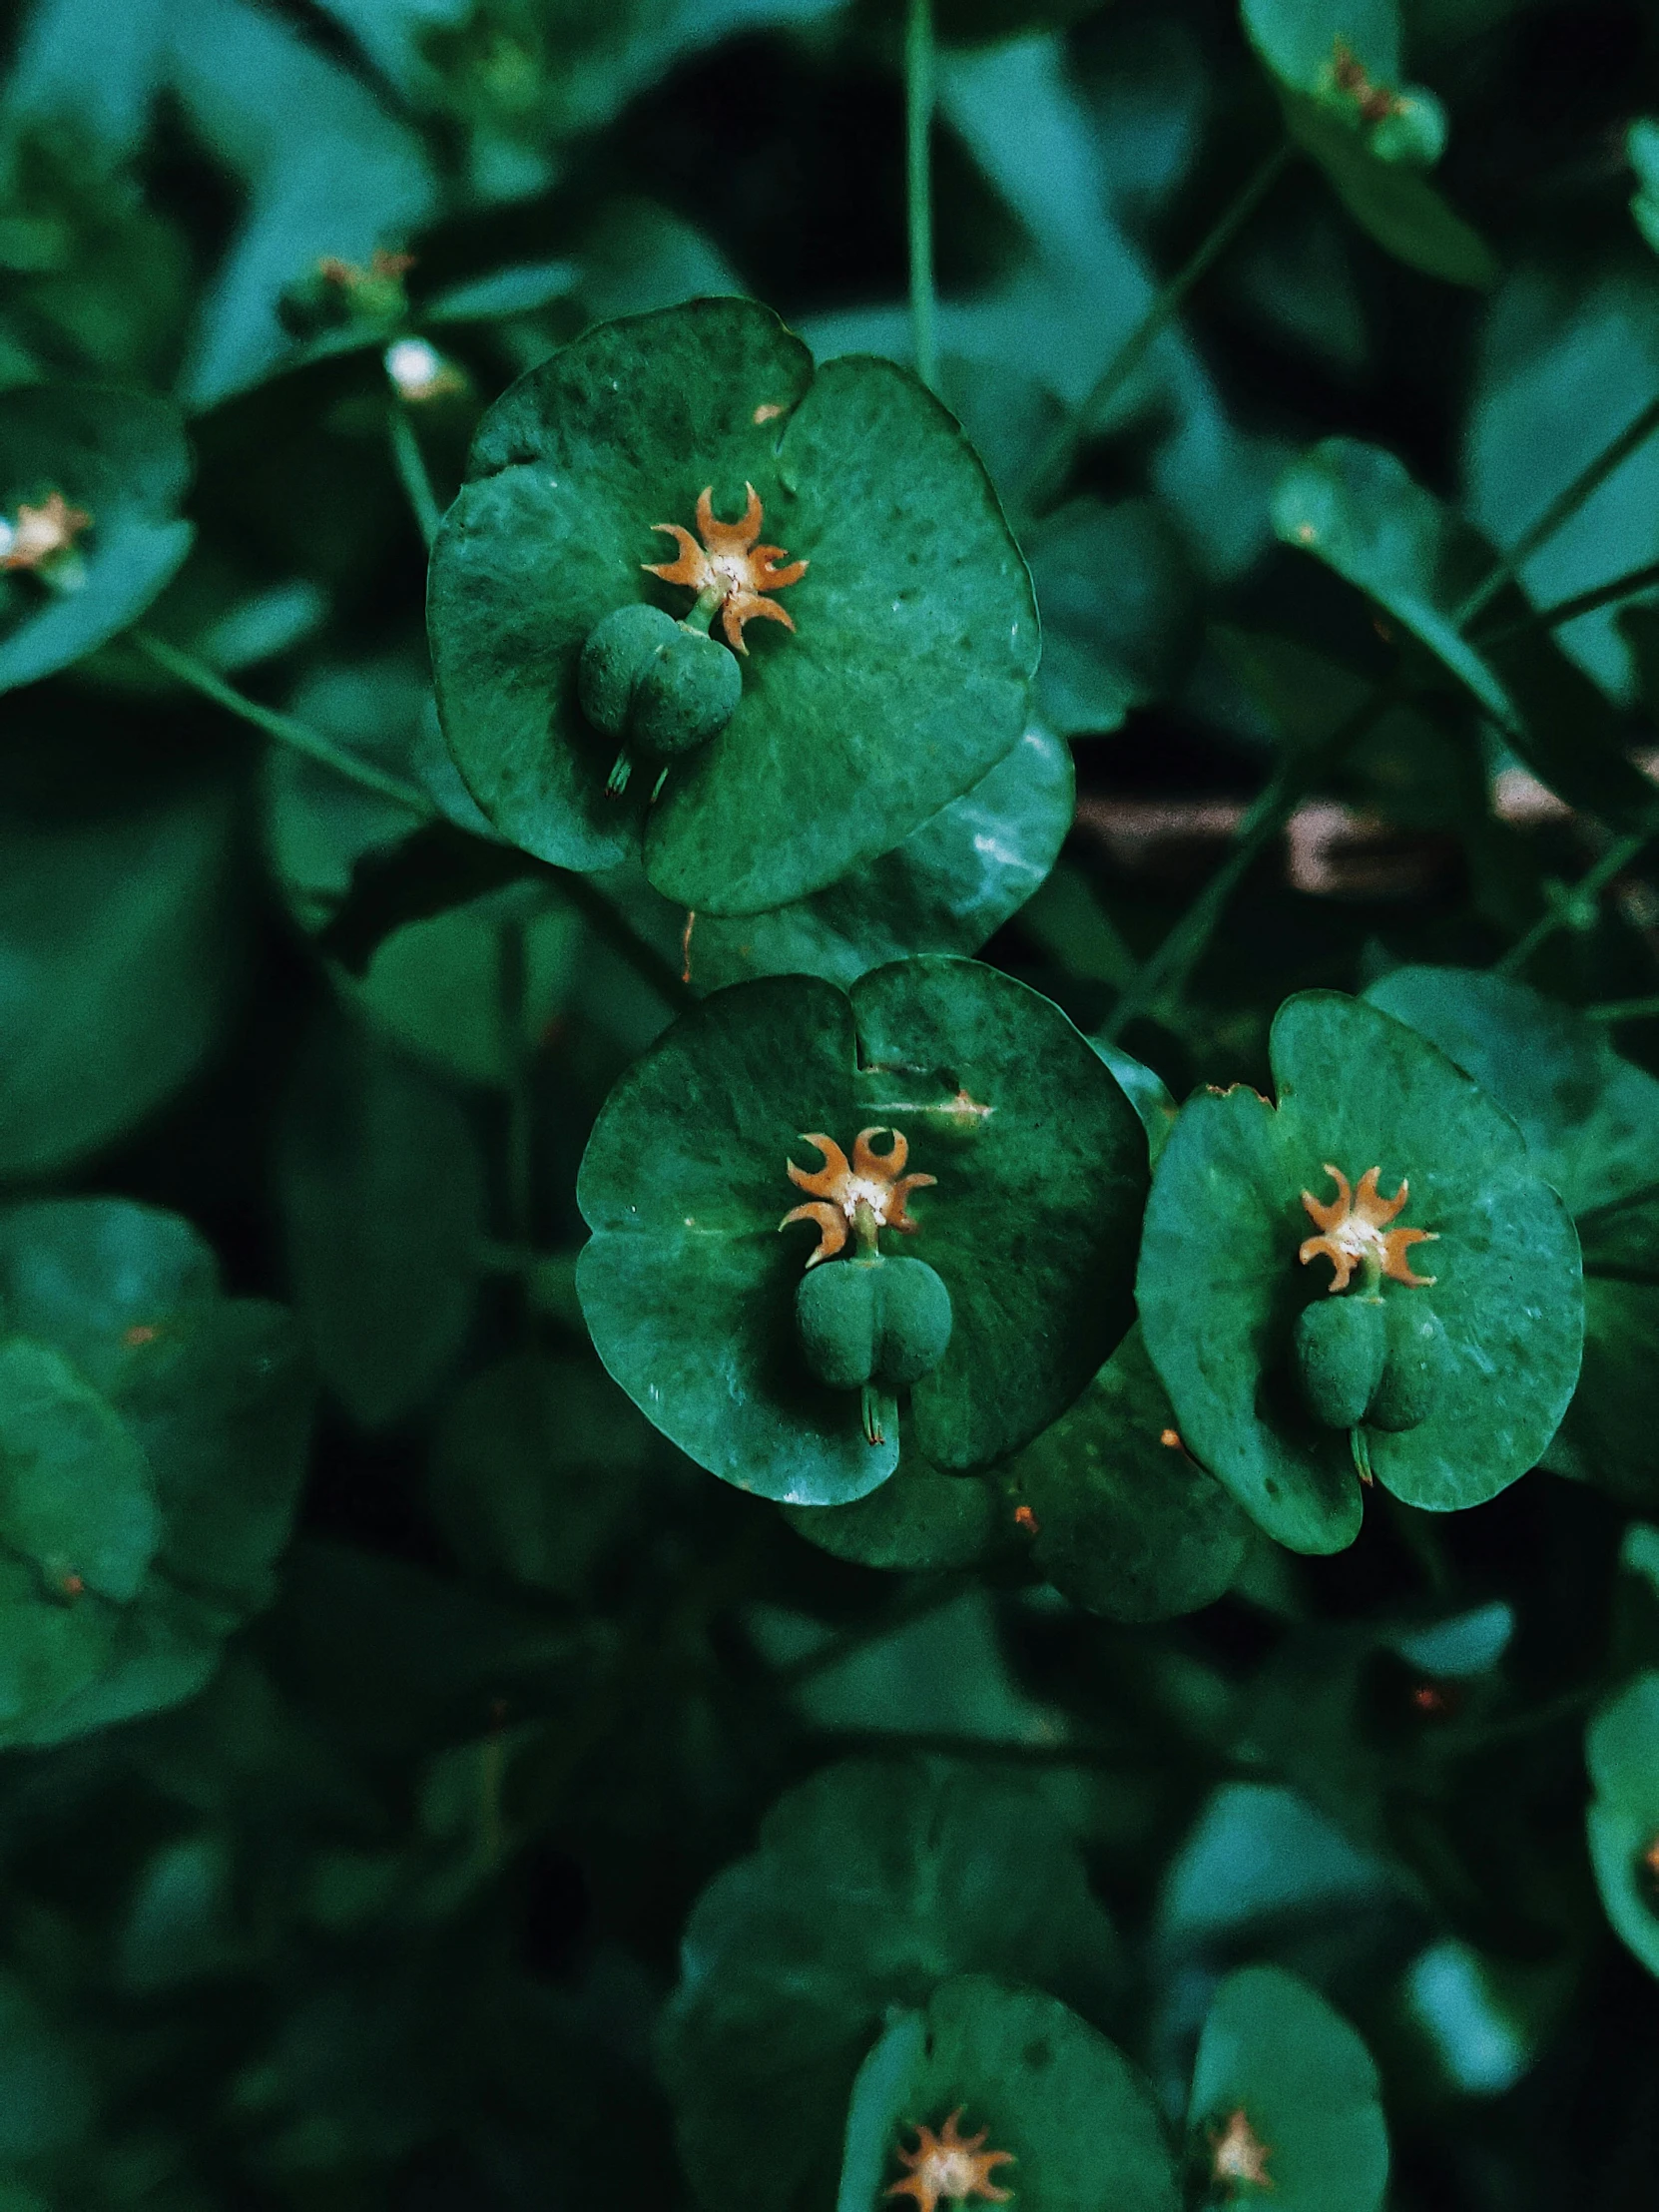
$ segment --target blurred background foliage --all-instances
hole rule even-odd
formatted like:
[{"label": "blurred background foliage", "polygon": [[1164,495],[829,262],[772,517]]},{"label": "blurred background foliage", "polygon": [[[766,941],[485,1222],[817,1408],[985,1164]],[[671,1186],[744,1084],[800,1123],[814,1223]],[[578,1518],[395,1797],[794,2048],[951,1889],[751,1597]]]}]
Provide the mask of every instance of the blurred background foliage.
[{"label": "blurred background foliage", "polygon": [[[769,300],[819,352],[908,352],[901,10],[885,0],[5,0],[0,16],[0,461],[45,387],[112,384],[174,402],[195,460],[188,494],[173,414],[122,414],[124,566],[88,583],[80,635],[44,640],[0,603],[0,1296],[55,1406],[168,1469],[108,1539],[108,1585],[0,1640],[0,2156],[8,2207],[673,2207],[833,2203],[841,2114],[746,2068],[790,1977],[824,1970],[801,1806],[889,1869],[830,1995],[841,2097],[888,2004],[925,2004],[906,1945],[935,1943],[936,1971],[1038,1980],[1131,2049],[1176,2117],[1217,1981],[1245,1961],[1293,1967],[1360,2025],[1382,2070],[1397,2212],[1651,2206],[1659,2160],[1659,1999],[1604,1923],[1583,1841],[1582,1725],[1601,1693],[1659,1657],[1653,1538],[1628,1512],[1659,1510],[1652,1426],[1619,1441],[1617,1502],[1571,1465],[1437,1520],[1377,1495],[1350,1552],[1302,1561],[1228,1526],[1218,1603],[1149,1627],[1130,1561],[1089,1612],[986,1544],[969,1484],[918,1552],[905,1497],[873,1534],[822,1535],[697,1473],[601,1374],[574,1306],[575,1164],[608,1088],[695,991],[797,960],[842,982],[900,949],[976,949],[1131,1049],[1149,1121],[1198,1081],[1267,1083],[1267,1022],[1292,989],[1363,989],[1407,963],[1513,964],[1659,1071],[1659,891],[1623,829],[1659,695],[1659,598],[1574,603],[1659,562],[1659,440],[1635,445],[1534,545],[1534,525],[1659,393],[1659,272],[1634,120],[1659,104],[1659,17],[1641,0],[1404,0],[1400,76],[1446,150],[1428,175],[1332,126],[1299,73],[1298,8],[1204,0],[941,1],[934,164],[941,385],[983,453],[1034,573],[1046,636],[1030,778],[871,889],[695,935],[638,879],[531,876],[487,836],[438,740],[426,683],[423,538],[489,398],[591,320],[732,290]],[[916,1932],[936,1869],[913,1870],[880,1824],[933,1791],[977,1839],[973,1924]],[[1598,1817],[1623,1881],[1654,1710],[1626,1697],[1597,1727]],[[1491,676],[1458,664],[1469,533],[1519,553],[1491,625]],[[359,757],[379,791],[255,736],[212,696],[216,679]],[[1561,645],[1545,676],[1499,649],[1531,602]],[[829,2146],[773,2199],[760,2133]],[[1225,862],[1232,904],[1191,939],[1176,928]],[[39,1289],[55,1267],[85,1288],[72,1313]],[[1315,498],[1326,561],[1298,546]]]}]

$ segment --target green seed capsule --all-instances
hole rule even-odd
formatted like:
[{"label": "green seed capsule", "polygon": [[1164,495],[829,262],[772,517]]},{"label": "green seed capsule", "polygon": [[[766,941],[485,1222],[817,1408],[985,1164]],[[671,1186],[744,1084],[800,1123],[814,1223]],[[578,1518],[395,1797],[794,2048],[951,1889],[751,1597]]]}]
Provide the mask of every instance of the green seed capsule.
[{"label": "green seed capsule", "polygon": [[944,1282],[930,1266],[920,1260],[902,1257],[885,1260],[878,1284],[879,1338],[875,1378],[894,1389],[909,1386],[941,1363],[954,1327],[951,1301]]},{"label": "green seed capsule", "polygon": [[600,622],[585,640],[578,667],[578,694],[583,713],[595,729],[620,740],[629,734],[630,711],[636,687],[659,651],[681,634],[680,625],[660,609],[640,603],[619,608]]},{"label": "green seed capsule", "polygon": [[659,756],[672,756],[691,751],[715,738],[731,719],[742,697],[742,674],[735,655],[706,634],[675,624],[673,635],[652,655],[636,681],[628,721],[628,735],[643,750]]},{"label": "green seed capsule", "polygon": [[874,1382],[891,1391],[908,1387],[939,1364],[947,1348],[954,1323],[948,1289],[932,1268],[914,1259],[875,1257],[839,1261],[813,1269],[804,1276],[797,1292],[797,1324],[812,1372],[833,1388],[855,1388]]},{"label": "green seed capsule", "polygon": [[1396,1295],[1387,1299],[1386,1356],[1382,1378],[1366,1417],[1371,1424],[1385,1431],[1398,1432],[1414,1428],[1429,1416],[1437,1399],[1450,1355],[1444,1329],[1436,1314],[1416,1294]]},{"label": "green seed capsule", "polygon": [[1305,1402],[1316,1420],[1334,1428],[1351,1429],[1362,1421],[1382,1379],[1388,1346],[1382,1300],[1348,1294],[1318,1298],[1300,1314],[1295,1331],[1297,1367]]},{"label": "green seed capsule", "polygon": [[819,1379],[833,1388],[854,1389],[872,1381],[877,1354],[878,1329],[876,1279],[886,1263],[877,1258],[838,1261],[808,1270],[798,1287],[796,1305],[798,1331],[810,1366]]}]

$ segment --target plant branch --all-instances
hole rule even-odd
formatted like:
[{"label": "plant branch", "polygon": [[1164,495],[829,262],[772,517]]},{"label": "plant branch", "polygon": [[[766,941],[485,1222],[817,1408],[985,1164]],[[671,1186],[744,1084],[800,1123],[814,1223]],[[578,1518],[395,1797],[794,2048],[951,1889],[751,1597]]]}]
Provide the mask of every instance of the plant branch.
[{"label": "plant branch", "polygon": [[207,662],[143,629],[130,632],[131,641],[152,663],[235,716],[350,782],[402,806],[423,820],[436,819],[439,811],[430,797],[414,784],[363,759],[308,726],[253,700],[223,679]]},{"label": "plant branch", "polygon": [[1654,398],[1611,440],[1547,506],[1457,610],[1454,619],[1460,629],[1473,622],[1508,584],[1514,581],[1528,560],[1568,521],[1609,476],[1659,428],[1659,397]]},{"label": "plant branch", "polygon": [[913,357],[917,375],[930,390],[937,390],[936,315],[930,154],[931,131],[935,101],[932,0],[909,0],[905,47],[906,153],[909,286]]},{"label": "plant branch", "polygon": [[394,400],[388,412],[389,440],[398,475],[427,550],[432,548],[441,524],[441,511],[414,427],[404,406]]},{"label": "plant branch", "polygon": [[1619,838],[1572,886],[1556,888],[1548,908],[1496,964],[1492,972],[1507,976],[1519,974],[1536,950],[1565,927],[1574,926],[1609,883],[1638,857],[1659,831],[1659,827]]},{"label": "plant branch", "polygon": [[1472,642],[1483,647],[1501,642],[1535,628],[1553,629],[1607,606],[1659,587],[1659,562],[1653,562],[1564,600],[1534,611],[1497,631],[1477,633]]},{"label": "plant branch", "polygon": [[1287,140],[1274,151],[1243,186],[1181,269],[1160,288],[1132,330],[1106,364],[1081,404],[1059,429],[1038,464],[1027,501],[1038,514],[1054,503],[1064,488],[1079,451],[1108,408],[1201,279],[1228,249],[1294,159],[1294,149]]}]

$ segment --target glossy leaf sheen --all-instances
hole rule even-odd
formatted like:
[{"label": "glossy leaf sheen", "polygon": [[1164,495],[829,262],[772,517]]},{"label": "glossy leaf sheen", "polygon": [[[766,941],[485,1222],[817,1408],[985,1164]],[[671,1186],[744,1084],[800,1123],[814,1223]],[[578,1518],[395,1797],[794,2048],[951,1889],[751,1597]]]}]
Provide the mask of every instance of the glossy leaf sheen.
[{"label": "glossy leaf sheen", "polygon": [[698,493],[712,484],[717,515],[741,515],[748,482],[763,498],[765,539],[813,565],[781,598],[798,627],[751,623],[741,706],[721,736],[675,771],[644,826],[647,873],[665,896],[704,912],[751,913],[808,895],[896,844],[986,773],[1019,739],[1038,637],[1029,581],[983,470],[954,421],[903,371],[875,359],[837,359],[814,374],[807,350],[764,307],[741,300],[707,300],[594,328],[510,389],[487,414],[432,560],[429,620],[441,716],[454,757],[486,816],[519,845],[559,865],[597,870],[636,849],[649,783],[619,804],[603,790],[616,747],[587,727],[574,698],[575,661],[590,629],[616,607],[645,598],[686,613],[686,592],[642,576],[641,565],[667,557],[655,523],[691,524]]},{"label": "glossy leaf sheen", "polygon": [[1145,1181],[1145,1143],[1132,1107],[1084,1040],[1049,1002],[1001,973],[968,961],[935,958],[894,963],[863,978],[848,997],[813,978],[775,978],[733,987],[686,1016],[627,1074],[606,1103],[585,1156],[577,1195],[593,1235],[577,1277],[584,1313],[602,1360],[645,1412],[697,1461],[739,1485],[793,1504],[843,1504],[872,1490],[897,1464],[898,1434],[873,1447],[864,1438],[856,1396],[815,1382],[793,1332],[794,1291],[816,1234],[809,1225],[778,1226],[801,1196],[785,1175],[788,1158],[817,1165],[802,1131],[825,1130],[845,1148],[863,1126],[898,1127],[910,1140],[910,1171],[936,1175],[937,1187],[911,1194],[916,1237],[887,1241],[936,1267],[951,1295],[956,1322],[945,1360],[912,1390],[902,1425],[923,1457],[944,1468],[980,1465],[1018,1448],[1073,1398],[1129,1322],[1125,1283]]},{"label": "glossy leaf sheen", "polygon": [[1431,1292],[1385,1282],[1383,1297],[1427,1299],[1445,1327],[1449,1367],[1432,1416],[1397,1435],[1367,1431],[1377,1478],[1411,1505],[1446,1511],[1491,1497],[1537,1462],[1560,1420],[1577,1379],[1583,1326],[1578,1243],[1564,1206],[1529,1161],[1520,1132],[1449,1059],[1405,1026],[1340,993],[1308,992],[1286,1002],[1273,1025],[1270,1049],[1280,1099],[1277,1109],[1248,1088],[1198,1094],[1185,1109],[1160,1162],[1148,1213],[1137,1291],[1146,1342],[1191,1448],[1275,1539],[1310,1553],[1341,1549],[1358,1532],[1362,1501],[1346,1435],[1318,1429],[1300,1408],[1289,1379],[1288,1352],[1296,1313],[1330,1281],[1327,1261],[1298,1265],[1298,1247],[1313,1231],[1300,1194],[1329,1195],[1324,1162],[1335,1162],[1353,1182],[1377,1164],[1384,1194],[1408,1177],[1411,1195],[1401,1223],[1436,1233],[1437,1244],[1411,1247]]}]

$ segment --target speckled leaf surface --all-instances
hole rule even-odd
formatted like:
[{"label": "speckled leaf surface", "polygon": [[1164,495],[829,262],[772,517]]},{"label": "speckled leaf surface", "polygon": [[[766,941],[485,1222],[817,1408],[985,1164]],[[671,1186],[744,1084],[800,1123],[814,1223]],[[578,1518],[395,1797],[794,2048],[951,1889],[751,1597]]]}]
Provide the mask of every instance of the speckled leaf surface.
[{"label": "speckled leaf surface", "polygon": [[[958,2132],[972,2137],[985,2130],[985,2150],[1006,2150],[1013,2163],[992,2169],[987,2178],[1030,2212],[1175,2212],[1181,2200],[1174,2158],[1150,2085],[1111,2041],[1053,1996],[976,1975],[960,1975],[937,1988],[925,2012],[925,2041],[897,2098],[901,2144],[913,2150],[919,2125],[938,2132],[947,2116],[959,2111]],[[888,2154],[885,2180],[902,2180],[905,2169],[896,2154]],[[877,2212],[882,2197],[874,2193],[854,2212]]]},{"label": "speckled leaf surface", "polygon": [[181,565],[192,543],[193,527],[175,514],[190,479],[190,457],[178,415],[167,402],[145,393],[98,386],[36,387],[6,393],[0,401],[0,515],[14,521],[21,502],[36,504],[54,490],[93,519],[76,544],[83,571],[74,589],[58,589],[28,574],[0,576],[0,691],[34,682],[75,662],[139,619]]},{"label": "speckled leaf surface", "polygon": [[1581,1382],[1545,1463],[1584,1475],[1627,1502],[1651,1505],[1655,1494],[1653,1439],[1659,1428],[1659,1080],[1616,1054],[1602,1028],[1518,982],[1479,971],[1414,967],[1398,968],[1368,991],[1369,1000],[1426,1035],[1469,1073],[1520,1126],[1538,1169],[1561,1195],[1575,1219],[1584,1255],[1585,1342]]},{"label": "speckled leaf surface", "polygon": [[[718,298],[596,327],[513,386],[487,415],[433,557],[428,612],[440,709],[455,759],[484,812],[504,834],[546,860],[590,871],[622,859],[644,836],[647,871],[663,894],[703,912],[751,913],[800,899],[896,844],[979,779],[1019,741],[1038,636],[1029,580],[983,469],[954,421],[906,372],[878,359],[839,358],[815,373],[807,349],[763,306]],[[689,594],[641,574],[666,556],[654,523],[690,525],[699,492],[712,485],[717,516],[741,515],[748,483],[761,495],[765,538],[812,566],[782,598],[798,628],[752,623],[741,705],[723,734],[676,769],[646,820],[647,777],[620,803],[604,793],[616,746],[592,732],[575,701],[575,664],[587,632],[616,607],[649,599],[683,615]]]},{"label": "speckled leaf surface", "polygon": [[721,1873],[694,1907],[684,1938],[681,1981],[665,2012],[659,2050],[688,2171],[708,2212],[749,2201],[775,2212],[827,2212],[833,2203],[842,2132],[856,2070],[892,2006],[922,2006],[939,1983],[960,1972],[983,1972],[1050,1991],[1083,2012],[1099,2012],[1117,1973],[1114,1934],[1089,1892],[1079,1851],[1045,1800],[1016,1780],[912,1758],[834,1766],[783,1798],[763,1824],[758,1852]]},{"label": "speckled leaf surface", "polygon": [[1441,1511],[1482,1502],[1536,1464],[1559,1423],[1577,1379],[1584,1323],[1577,1238],[1563,1203],[1538,1173],[1517,1127],[1435,1046],[1375,1008],[1333,992],[1308,992],[1286,1002],[1275,1021],[1270,1046],[1278,1106],[1246,1089],[1199,1094],[1185,1109],[1160,1162],[1148,1211],[1137,1291],[1146,1342],[1192,1449],[1275,1539],[1309,1553],[1341,1549],[1359,1529],[1362,1499],[1347,1434],[1317,1427],[1301,1409],[1287,1356],[1298,1311],[1327,1290],[1329,1264],[1298,1265],[1298,1249],[1312,1230],[1301,1193],[1328,1194],[1324,1163],[1333,1161],[1353,1182],[1377,1164],[1384,1194],[1408,1177],[1411,1195],[1401,1221],[1439,1239],[1411,1249],[1436,1280],[1431,1291],[1385,1282],[1384,1297],[1427,1300],[1445,1328],[1449,1359],[1433,1414],[1404,1433],[1366,1432],[1377,1478],[1410,1504]]},{"label": "speckled leaf surface", "polygon": [[897,1464],[898,1435],[867,1443],[855,1394],[821,1386],[808,1372],[795,1335],[794,1292],[818,1232],[809,1224],[779,1226],[799,1197],[785,1163],[818,1164],[802,1133],[824,1130],[846,1149],[861,1127],[899,1128],[909,1140],[909,1170],[936,1176],[936,1187],[911,1194],[916,1236],[886,1241],[936,1267],[950,1291],[956,1322],[945,1360],[912,1390],[901,1425],[923,1457],[944,1468],[986,1464],[1023,1444],[1082,1388],[1130,1321],[1128,1283],[1145,1180],[1145,1143],[1132,1108],[1090,1047],[1051,1003],[1007,976],[973,962],[931,957],[877,968],[845,995],[816,978],[770,978],[733,987],[686,1016],[624,1077],[599,1116],[577,1191],[593,1237],[578,1267],[583,1311],[603,1362],[650,1417],[695,1460],[739,1485],[796,1505],[844,1504],[872,1490]]},{"label": "speckled leaf surface", "polygon": [[1198,1610],[1224,1594],[1243,1560],[1250,1524],[1228,1492],[1183,1449],[1168,1396],[1134,1329],[1074,1405],[1022,1452],[1006,1471],[1010,1497],[1028,1508],[1033,1521],[1032,1563],[1042,1576],[1083,1608],[1122,1621],[1148,1622]]},{"label": "speckled leaf surface", "polygon": [[1217,2150],[1239,2113],[1263,2156],[1266,2187],[1232,2188],[1226,2201],[1265,2201],[1288,2212],[1379,2212],[1386,2191],[1389,2157],[1377,2068],[1359,2033],[1312,1986],[1276,1966],[1249,1966],[1227,1977],[1215,1995],[1201,2035],[1194,2071],[1189,2126],[1195,2168],[1215,2173]]}]

